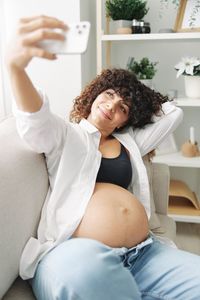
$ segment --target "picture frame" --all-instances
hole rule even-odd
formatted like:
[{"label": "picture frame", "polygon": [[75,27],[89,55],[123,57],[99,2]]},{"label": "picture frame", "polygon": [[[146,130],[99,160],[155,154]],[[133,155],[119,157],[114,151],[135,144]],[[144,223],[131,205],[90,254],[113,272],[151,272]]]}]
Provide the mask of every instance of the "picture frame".
[{"label": "picture frame", "polygon": [[176,32],[200,32],[200,0],[180,0],[179,8],[178,10],[174,28],[175,33]]}]

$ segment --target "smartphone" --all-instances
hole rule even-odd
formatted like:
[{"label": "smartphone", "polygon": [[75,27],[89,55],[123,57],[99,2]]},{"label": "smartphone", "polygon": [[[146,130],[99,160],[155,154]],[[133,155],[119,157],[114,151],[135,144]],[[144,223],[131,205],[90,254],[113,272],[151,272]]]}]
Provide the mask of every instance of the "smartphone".
[{"label": "smartphone", "polygon": [[[82,21],[68,24],[69,29],[65,32],[66,37],[64,41],[50,40],[45,40],[38,43],[38,46],[52,53],[54,53],[60,55],[76,54],[80,54],[84,53],[87,49],[87,48],[91,24],[87,21]],[[59,29],[55,29],[55,31],[64,33]]]}]

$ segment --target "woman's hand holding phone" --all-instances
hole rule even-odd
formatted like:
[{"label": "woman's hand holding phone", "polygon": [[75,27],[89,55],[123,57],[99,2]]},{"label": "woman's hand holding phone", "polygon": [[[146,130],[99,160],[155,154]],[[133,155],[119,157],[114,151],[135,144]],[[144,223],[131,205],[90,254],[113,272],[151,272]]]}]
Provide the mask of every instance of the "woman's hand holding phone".
[{"label": "woman's hand holding phone", "polygon": [[[9,68],[25,69],[33,57],[38,57],[46,59],[52,60],[56,59],[56,55],[46,49],[43,49],[38,45],[42,42],[46,40],[59,41],[65,41],[65,35],[64,33],[68,30],[68,26],[62,21],[52,17],[44,16],[35,16],[33,17],[21,18],[19,21],[16,32],[13,37],[7,50],[6,55],[6,63]],[[60,29],[59,31],[56,29]]]}]

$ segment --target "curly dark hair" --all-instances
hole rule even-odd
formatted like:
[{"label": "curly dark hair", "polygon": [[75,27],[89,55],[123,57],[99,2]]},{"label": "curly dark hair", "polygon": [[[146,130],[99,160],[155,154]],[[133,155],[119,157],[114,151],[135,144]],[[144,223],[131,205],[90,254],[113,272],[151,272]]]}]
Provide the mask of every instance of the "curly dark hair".
[{"label": "curly dark hair", "polygon": [[119,129],[116,129],[116,131],[121,131],[125,127],[130,126],[134,129],[139,128],[143,128],[147,124],[152,123],[152,118],[154,114],[158,115],[161,110],[161,104],[169,100],[167,96],[163,96],[158,92],[156,92],[143,84],[137,79],[133,72],[123,69],[113,68],[103,70],[92,82],[85,87],[80,96],[76,97],[74,100],[73,108],[70,114],[70,121],[77,123],[79,123],[83,117],[87,119],[90,113],[92,104],[99,94],[103,92],[108,89],[113,89],[116,93],[120,95],[125,102],[131,103],[129,114],[128,122],[124,126]]}]

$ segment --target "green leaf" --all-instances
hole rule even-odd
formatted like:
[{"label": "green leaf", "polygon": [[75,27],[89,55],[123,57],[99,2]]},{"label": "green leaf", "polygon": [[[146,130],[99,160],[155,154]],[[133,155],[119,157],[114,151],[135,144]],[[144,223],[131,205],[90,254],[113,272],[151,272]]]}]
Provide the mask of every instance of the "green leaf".
[{"label": "green leaf", "polygon": [[146,7],[147,3],[147,1],[141,0],[107,0],[105,4],[106,8],[106,15],[111,17],[111,19],[116,20],[131,20],[135,19],[140,20],[146,15],[149,9],[149,8]]},{"label": "green leaf", "polygon": [[136,75],[138,79],[152,79],[155,75],[157,71],[158,70],[154,67],[159,63],[157,62],[150,62],[150,60],[146,57],[142,58],[139,62],[136,61],[134,57],[129,57],[127,64],[127,69],[132,72]]}]

